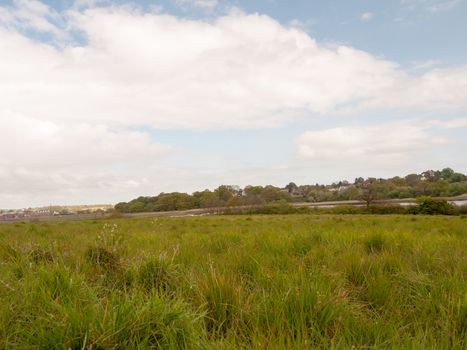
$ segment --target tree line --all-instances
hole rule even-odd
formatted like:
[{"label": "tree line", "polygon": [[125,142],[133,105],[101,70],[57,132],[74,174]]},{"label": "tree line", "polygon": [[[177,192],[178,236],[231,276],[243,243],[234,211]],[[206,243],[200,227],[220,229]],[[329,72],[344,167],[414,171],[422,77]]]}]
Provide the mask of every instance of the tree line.
[{"label": "tree line", "polygon": [[409,174],[404,177],[397,176],[389,179],[377,178],[356,178],[352,184],[345,180],[326,185],[319,184],[299,186],[292,182],[281,188],[273,186],[247,186],[243,188],[233,185],[222,185],[212,191],[210,190],[198,191],[191,194],[177,192],[167,193],[161,193],[156,196],[142,196],[127,202],[118,203],[115,208],[118,212],[129,213],[186,210],[200,208],[231,207],[242,206],[262,205],[279,202],[317,202],[351,200],[362,200],[366,202],[368,207],[374,200],[414,198],[422,196],[441,197],[451,197],[467,193],[467,176],[450,168],[435,171],[428,170],[419,174]]}]

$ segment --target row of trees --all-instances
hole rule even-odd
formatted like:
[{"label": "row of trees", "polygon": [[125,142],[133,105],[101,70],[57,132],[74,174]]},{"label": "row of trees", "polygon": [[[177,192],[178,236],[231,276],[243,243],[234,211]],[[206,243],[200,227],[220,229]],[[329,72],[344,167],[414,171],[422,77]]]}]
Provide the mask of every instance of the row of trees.
[{"label": "row of trees", "polygon": [[140,212],[169,211],[193,209],[197,208],[230,207],[246,205],[262,205],[279,201],[294,202],[306,201],[313,202],[347,200],[364,200],[368,205],[376,199],[411,198],[422,196],[443,197],[455,196],[467,193],[467,175],[455,172],[448,167],[440,171],[429,170],[419,174],[410,174],[404,177],[397,176],[389,179],[375,178],[356,178],[354,182],[342,181],[327,185],[306,185],[298,186],[292,182],[282,188],[271,186],[247,186],[243,188],[236,186],[222,185],[213,191],[207,190],[195,192],[191,194],[175,192],[171,193],[162,193],[156,196],[148,197],[140,197],[128,202],[118,203],[115,207],[116,211],[129,213]]},{"label": "row of trees", "polygon": [[151,197],[139,197],[127,203],[124,202],[116,204],[115,209],[120,212],[125,212],[129,213],[140,212],[167,211],[195,209],[196,208],[207,208],[248,205],[260,205],[281,200],[292,201],[292,196],[285,191],[273,186],[248,186],[242,189],[237,186],[232,186],[222,185],[213,191],[207,190],[195,192],[191,195],[177,192],[171,193],[162,193],[157,196]]},{"label": "row of trees", "polygon": [[369,178],[365,179],[361,177],[355,179],[353,183],[346,181],[337,182],[330,185],[310,185],[298,186],[292,183],[286,186],[294,196],[312,202],[362,199],[369,191],[375,198],[382,199],[395,199],[412,198],[420,196],[445,197],[457,196],[462,194],[467,193],[467,176],[448,168],[446,168],[440,171],[428,170],[420,174],[410,174],[404,177],[397,176],[389,179],[375,178]]}]

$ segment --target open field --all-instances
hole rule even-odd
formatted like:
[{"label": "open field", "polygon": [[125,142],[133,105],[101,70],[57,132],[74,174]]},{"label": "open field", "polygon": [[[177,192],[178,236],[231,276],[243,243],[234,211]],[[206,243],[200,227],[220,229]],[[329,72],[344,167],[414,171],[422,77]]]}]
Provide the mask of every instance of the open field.
[{"label": "open field", "polygon": [[228,216],[102,220],[76,222],[20,223],[0,224],[0,348],[93,349],[159,348],[164,349],[269,349],[346,348],[465,349],[467,321],[467,219],[463,217],[280,215],[274,216]]}]

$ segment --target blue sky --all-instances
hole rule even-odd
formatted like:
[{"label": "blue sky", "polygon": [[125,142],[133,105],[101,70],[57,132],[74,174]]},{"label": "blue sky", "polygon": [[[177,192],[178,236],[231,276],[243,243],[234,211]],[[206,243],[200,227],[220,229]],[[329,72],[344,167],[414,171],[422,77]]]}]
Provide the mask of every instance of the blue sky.
[{"label": "blue sky", "polygon": [[463,150],[467,149],[467,46],[464,41],[467,30],[467,0],[339,1],[217,0],[111,1],[78,0],[58,1],[18,0],[0,2],[0,92],[0,117],[4,126],[0,132],[0,147],[7,151],[0,161],[0,208],[21,207],[33,205],[110,202],[171,191],[192,191],[227,184],[270,184],[282,186],[291,181],[303,184],[373,176],[386,177],[448,166],[467,173],[467,160]]},{"label": "blue sky", "polygon": [[[343,43],[395,61],[409,68],[415,65],[428,61],[439,61],[445,64],[464,64],[467,59],[467,47],[465,43],[467,4],[466,0],[408,0],[404,1],[390,0],[377,1],[369,0],[337,0],[319,1],[289,0],[285,1],[275,0],[226,1],[219,0],[215,9],[211,10],[195,6],[181,6],[172,0],[161,1],[132,1],[147,10],[152,6],[160,6],[163,12],[186,18],[209,19],[228,13],[232,7],[236,7],[248,13],[258,13],[268,15],[284,25],[289,25],[295,22],[300,23],[307,32],[320,41]],[[63,10],[73,5],[74,0],[49,0],[43,2],[56,9]],[[114,4],[126,4],[130,2],[122,0],[110,2]],[[13,1],[0,1],[0,3],[11,4]]]}]

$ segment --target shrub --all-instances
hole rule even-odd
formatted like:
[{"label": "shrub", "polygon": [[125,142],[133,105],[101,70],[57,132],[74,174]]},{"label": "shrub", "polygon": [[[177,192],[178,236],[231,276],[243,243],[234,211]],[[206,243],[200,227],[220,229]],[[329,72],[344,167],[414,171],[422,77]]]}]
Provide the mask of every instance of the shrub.
[{"label": "shrub", "polygon": [[438,199],[427,196],[417,197],[418,211],[419,214],[430,215],[452,215],[454,212],[454,207],[445,200]]},{"label": "shrub", "polygon": [[460,215],[461,217],[465,217],[467,214],[467,205],[463,205],[461,206],[455,206],[454,211],[456,215]]}]

